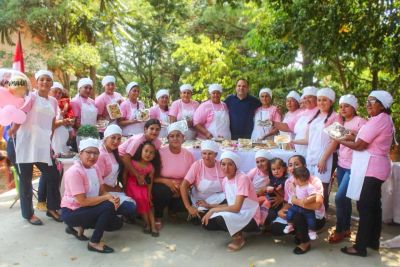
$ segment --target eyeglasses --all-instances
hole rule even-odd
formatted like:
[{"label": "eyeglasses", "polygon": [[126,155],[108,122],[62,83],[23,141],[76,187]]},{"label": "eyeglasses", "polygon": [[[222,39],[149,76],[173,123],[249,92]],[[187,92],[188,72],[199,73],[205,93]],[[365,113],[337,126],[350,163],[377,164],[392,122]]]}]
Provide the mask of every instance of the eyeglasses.
[{"label": "eyeglasses", "polygon": [[372,99],[370,100],[366,100],[366,105],[373,105],[379,101],[376,99]]}]

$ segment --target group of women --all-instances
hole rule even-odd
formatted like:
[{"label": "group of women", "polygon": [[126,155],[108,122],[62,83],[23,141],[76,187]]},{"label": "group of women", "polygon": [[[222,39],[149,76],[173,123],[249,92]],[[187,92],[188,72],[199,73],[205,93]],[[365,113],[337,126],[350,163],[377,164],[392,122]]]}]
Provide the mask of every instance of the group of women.
[{"label": "group of women", "polygon": [[[136,114],[145,107],[139,99],[140,87],[134,81],[126,87],[128,99],[124,100],[115,90],[115,77],[107,76],[103,79],[104,93],[94,100],[90,98],[93,83],[88,77],[78,81],[78,93],[70,102],[76,121],[66,120],[56,115],[61,113],[57,100],[48,94],[54,89],[52,72],[40,71],[35,74],[38,89],[28,95],[22,108],[27,114],[27,121],[21,125],[14,124],[9,131],[9,136],[16,136],[16,158],[21,182],[20,189],[22,216],[34,225],[41,225],[42,221],[34,215],[32,204],[32,170],[34,165],[40,169],[47,188],[47,215],[58,221],[63,221],[68,225],[66,232],[81,240],[89,240],[88,250],[106,253],[114,251],[101,241],[103,232],[120,229],[123,221],[132,223],[138,213],[144,220],[144,232],[156,237],[161,229],[164,210],[168,208],[170,217],[175,218],[177,212],[185,208],[191,217],[201,222],[207,230],[226,230],[233,237],[227,248],[235,252],[245,244],[243,231],[257,231],[263,222],[256,191],[252,180],[240,170],[240,157],[232,151],[226,151],[221,154],[218,145],[211,138],[231,139],[228,108],[221,100],[222,87],[215,83],[207,88],[211,99],[200,104],[190,99],[193,88],[189,85],[181,85],[181,99],[177,100],[169,107],[169,95],[167,89],[160,90],[156,95],[158,104],[150,109],[150,119],[143,123]],[[277,108],[272,105],[272,89],[262,89],[259,94],[261,105],[255,112],[252,139],[266,139],[280,131],[292,136],[292,142],[298,155],[291,158],[288,163],[289,176],[298,167],[307,167],[311,174],[310,182],[316,188],[315,195],[307,201],[297,199],[291,189],[295,182],[292,176],[285,182],[284,198],[276,197],[272,202],[285,202],[276,220],[271,223],[271,229],[281,233],[285,224],[286,212],[291,204],[315,211],[316,229],[323,228],[333,172],[337,168],[338,192],[335,197],[337,220],[336,229],[329,238],[329,242],[334,243],[342,241],[350,235],[351,199],[356,200],[360,218],[355,245],[342,248],[342,253],[366,257],[367,248],[378,249],[381,226],[381,186],[390,174],[390,161],[388,155],[395,131],[389,110],[394,98],[387,92],[379,90],[371,92],[366,102],[368,121],[357,116],[358,101],[354,95],[343,95],[339,101],[339,114],[334,111],[335,92],[329,88],[305,87],[301,96],[293,90],[286,97],[287,112],[282,122]],[[61,201],[59,188],[61,179],[51,154],[51,137],[57,126],[74,127],[86,124],[95,124],[98,118],[108,119],[113,123],[103,132],[104,140],[85,139],[79,143],[79,160],[63,175],[65,190]],[[307,221],[303,214],[296,214],[292,220],[296,231],[295,239],[298,244],[293,253],[304,254],[310,249]],[[197,136],[206,140],[201,143],[201,159],[196,161],[188,150],[182,147],[184,140]],[[342,124],[350,132],[342,139],[331,139],[324,129],[335,122]],[[120,104],[123,117],[113,122],[105,109],[111,102]],[[86,228],[95,228],[90,240],[83,234]],[[161,147],[160,137],[167,137],[168,145]],[[189,130],[181,128],[180,120],[186,120]],[[268,157],[264,153],[257,153],[255,160]],[[127,141],[121,144],[122,135],[131,136]]]}]

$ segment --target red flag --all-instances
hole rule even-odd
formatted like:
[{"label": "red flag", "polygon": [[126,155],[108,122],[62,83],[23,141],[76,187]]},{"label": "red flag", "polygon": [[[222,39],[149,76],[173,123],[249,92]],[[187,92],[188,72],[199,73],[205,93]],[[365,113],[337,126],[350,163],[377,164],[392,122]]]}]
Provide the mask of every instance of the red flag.
[{"label": "red flag", "polygon": [[18,35],[18,41],[16,45],[15,51],[13,59],[13,67],[11,67],[15,70],[22,71],[20,72],[24,73],[24,61],[22,48],[21,41],[20,32]]}]

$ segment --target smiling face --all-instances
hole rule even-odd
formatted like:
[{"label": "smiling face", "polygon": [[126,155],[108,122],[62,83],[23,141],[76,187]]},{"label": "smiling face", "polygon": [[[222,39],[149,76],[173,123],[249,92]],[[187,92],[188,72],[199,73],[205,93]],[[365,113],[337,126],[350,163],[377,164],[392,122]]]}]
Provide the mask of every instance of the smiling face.
[{"label": "smiling face", "polygon": [[268,174],[269,164],[268,160],[267,159],[262,157],[258,157],[256,160],[256,164],[257,168],[263,172],[264,174]]},{"label": "smiling face", "polygon": [[80,87],[79,91],[79,95],[84,98],[88,98],[90,95],[93,88],[91,85],[85,85],[81,87]]},{"label": "smiling face", "polygon": [[205,165],[210,168],[214,167],[215,165],[216,153],[210,150],[202,150],[201,152],[201,156],[203,160]]},{"label": "smiling face", "polygon": [[371,117],[376,116],[383,112],[385,108],[383,106],[375,97],[369,96],[366,102],[366,106],[368,115]]},{"label": "smiling face", "polygon": [[53,82],[52,78],[46,75],[40,75],[42,76],[38,77],[37,82],[38,91],[43,94],[48,95],[50,91],[51,86],[53,85]]},{"label": "smiling face", "polygon": [[299,108],[299,104],[294,98],[290,97],[286,98],[286,106],[289,112],[293,112],[297,110]]},{"label": "smiling face", "polygon": [[312,95],[307,95],[302,98],[302,105],[304,105],[304,108],[308,109],[312,109],[317,106],[317,97]]},{"label": "smiling face", "polygon": [[128,97],[130,101],[135,103],[137,100],[140,93],[140,87],[138,86],[134,86],[129,92]]},{"label": "smiling face", "polygon": [[238,97],[241,98],[245,98],[247,95],[249,91],[248,83],[244,80],[238,80],[237,84],[236,85],[236,92]]},{"label": "smiling face", "polygon": [[182,92],[180,92],[180,97],[184,103],[190,103],[190,102],[192,95],[192,91],[190,90],[186,90]]},{"label": "smiling face", "polygon": [[52,88],[49,93],[49,95],[54,97],[58,100],[60,100],[62,97],[62,89],[58,88]]},{"label": "smiling face", "polygon": [[300,167],[304,167],[304,166],[300,160],[297,156],[296,156],[289,158],[288,167],[288,173],[292,175],[293,174],[293,170],[296,168]]},{"label": "smiling face", "polygon": [[144,144],[141,155],[142,160],[149,162],[153,160],[155,156],[155,151],[156,151],[154,146],[149,144],[146,144],[145,146]]},{"label": "smiling face", "polygon": [[328,97],[323,96],[319,96],[317,99],[317,101],[318,107],[321,112],[325,113],[329,112],[330,109],[333,103],[332,102]]},{"label": "smiling face", "polygon": [[227,176],[229,179],[234,178],[237,170],[235,163],[230,159],[222,159],[220,165],[221,163],[221,168],[225,176]]},{"label": "smiling face", "polygon": [[170,148],[175,149],[180,149],[184,141],[184,135],[179,131],[175,130],[175,131],[170,132],[167,137],[169,145]]},{"label": "smiling face", "polygon": [[144,133],[146,140],[151,141],[156,139],[157,138],[158,138],[161,128],[160,127],[158,124],[151,124],[150,126],[146,128],[146,126],[144,129]]},{"label": "smiling face", "polygon": [[112,150],[110,151],[116,150],[121,143],[121,137],[123,137],[119,134],[115,134],[111,135],[106,138],[105,139],[104,144],[107,149],[108,150]]},{"label": "smiling face", "polygon": [[271,104],[272,99],[269,94],[265,92],[266,93],[262,93],[259,98],[260,98],[260,101],[263,107],[269,107]]},{"label": "smiling face", "polygon": [[217,104],[219,104],[221,100],[221,94],[222,96],[221,92],[220,92],[216,90],[214,91],[210,94],[210,96],[212,103]]},{"label": "smiling face", "polygon": [[94,147],[89,147],[81,151],[79,156],[82,163],[85,168],[89,168],[91,167],[97,162],[99,154],[99,149]]},{"label": "smiling face", "polygon": [[346,119],[347,120],[349,120],[355,116],[356,112],[356,111],[353,106],[350,105],[346,103],[341,103],[339,106],[339,111],[340,115]]},{"label": "smiling face", "polygon": [[104,90],[106,94],[111,95],[114,93],[115,89],[115,83],[111,82],[107,83],[104,87]]}]

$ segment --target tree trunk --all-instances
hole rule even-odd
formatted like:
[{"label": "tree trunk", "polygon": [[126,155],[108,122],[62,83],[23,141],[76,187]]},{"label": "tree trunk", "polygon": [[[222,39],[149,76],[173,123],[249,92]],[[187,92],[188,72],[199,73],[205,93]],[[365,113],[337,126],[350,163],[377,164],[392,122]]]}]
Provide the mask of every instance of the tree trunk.
[{"label": "tree trunk", "polygon": [[313,84],[314,71],[313,68],[313,61],[312,57],[308,52],[306,48],[302,43],[299,47],[300,50],[302,54],[303,58],[302,69],[303,67],[302,82],[302,87],[308,86]]}]

